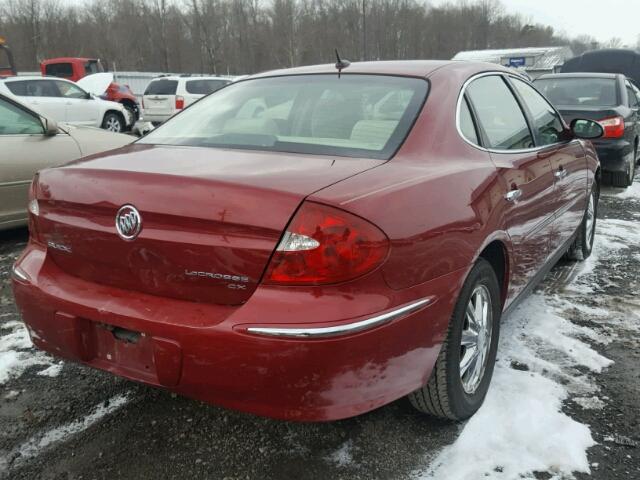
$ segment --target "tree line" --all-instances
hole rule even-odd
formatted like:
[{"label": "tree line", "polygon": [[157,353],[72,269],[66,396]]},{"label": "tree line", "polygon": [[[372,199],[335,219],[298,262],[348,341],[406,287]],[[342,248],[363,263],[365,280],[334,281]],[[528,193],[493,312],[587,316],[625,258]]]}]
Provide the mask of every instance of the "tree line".
[{"label": "tree line", "polygon": [[558,34],[551,26],[532,23],[521,15],[507,12],[498,0],[466,0],[435,6],[424,0],[93,0],[80,3],[56,0],[4,0],[0,5],[0,35],[4,36],[13,50],[18,70],[37,71],[40,60],[61,56],[100,57],[111,69],[126,70],[226,74],[246,74],[270,69],[334,61],[334,48],[349,60],[427,59],[449,59],[460,50],[569,45],[577,55],[590,48],[593,39],[586,36],[570,39]]}]

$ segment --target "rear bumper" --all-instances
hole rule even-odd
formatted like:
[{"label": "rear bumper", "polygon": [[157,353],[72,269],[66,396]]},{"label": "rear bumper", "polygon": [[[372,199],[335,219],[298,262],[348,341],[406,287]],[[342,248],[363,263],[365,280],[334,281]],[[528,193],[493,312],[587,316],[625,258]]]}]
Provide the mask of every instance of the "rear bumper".
[{"label": "rear bumper", "polygon": [[174,115],[172,114],[152,114],[147,112],[149,111],[144,110],[143,113],[143,117],[145,121],[150,122],[158,123],[162,123],[166,121]]},{"label": "rear bumper", "polygon": [[[313,421],[333,420],[357,415],[391,402],[422,386],[428,379],[445,335],[456,294],[464,278],[466,268],[401,293],[392,292],[394,304],[388,305],[391,295],[384,300],[388,308],[370,311],[384,296],[340,294],[330,299],[333,306],[326,314],[332,319],[320,324],[305,323],[306,311],[315,306],[314,296],[296,289],[258,289],[244,306],[207,305],[146,295],[87,282],[62,272],[48,257],[44,247],[31,243],[14,268],[13,285],[16,301],[35,345],[53,354],[151,385],[160,386],[190,397],[246,412],[288,420]],[[300,337],[263,332],[249,333],[249,329],[262,328],[294,332],[303,328],[317,333]],[[348,329],[327,335],[323,329],[353,326],[386,315],[391,317],[363,328]],[[359,309],[371,313],[355,317],[343,315]]]},{"label": "rear bumper", "polygon": [[627,172],[628,166],[634,154],[633,147],[627,140],[621,139],[615,140],[598,140],[593,142],[599,157],[603,171],[612,172]]}]

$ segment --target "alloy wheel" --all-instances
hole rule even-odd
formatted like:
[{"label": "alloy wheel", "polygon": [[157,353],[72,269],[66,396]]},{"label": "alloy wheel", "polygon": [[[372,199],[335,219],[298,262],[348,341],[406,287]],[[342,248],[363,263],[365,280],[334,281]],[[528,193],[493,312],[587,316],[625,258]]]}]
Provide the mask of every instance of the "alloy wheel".
[{"label": "alloy wheel", "polygon": [[106,130],[114,132],[120,132],[121,130],[121,125],[119,120],[114,116],[110,116],[107,120],[105,126]]},{"label": "alloy wheel", "polygon": [[461,337],[460,360],[460,376],[463,388],[466,393],[471,395],[477,390],[484,376],[492,337],[492,321],[493,309],[491,303],[491,297],[488,288],[482,284],[475,287],[467,305],[464,324]]}]

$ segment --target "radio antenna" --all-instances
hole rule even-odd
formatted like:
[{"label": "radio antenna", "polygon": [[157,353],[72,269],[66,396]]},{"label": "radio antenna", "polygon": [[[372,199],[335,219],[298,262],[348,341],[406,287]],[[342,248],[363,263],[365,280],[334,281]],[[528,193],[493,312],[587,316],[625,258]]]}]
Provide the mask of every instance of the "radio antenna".
[{"label": "radio antenna", "polygon": [[336,62],[335,67],[338,71],[338,78],[340,78],[342,70],[350,66],[351,62],[350,61],[345,59],[341,59],[337,49],[335,49],[336,58]]}]

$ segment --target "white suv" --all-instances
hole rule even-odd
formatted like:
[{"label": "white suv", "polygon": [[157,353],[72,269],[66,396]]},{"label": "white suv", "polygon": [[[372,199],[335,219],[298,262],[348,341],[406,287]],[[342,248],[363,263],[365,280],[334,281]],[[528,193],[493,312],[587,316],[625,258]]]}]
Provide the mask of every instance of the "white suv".
[{"label": "white suv", "polygon": [[40,113],[57,121],[80,126],[90,126],[102,128],[115,132],[124,132],[132,127],[134,120],[131,115],[122,104],[101,99],[89,93],[73,82],[55,77],[20,76],[7,78],[0,80],[0,91],[21,101]]},{"label": "white suv", "polygon": [[203,97],[231,83],[231,79],[211,76],[165,76],[153,79],[148,85],[144,93],[142,102],[145,121],[150,121],[156,125],[162,123],[179,111]]}]

